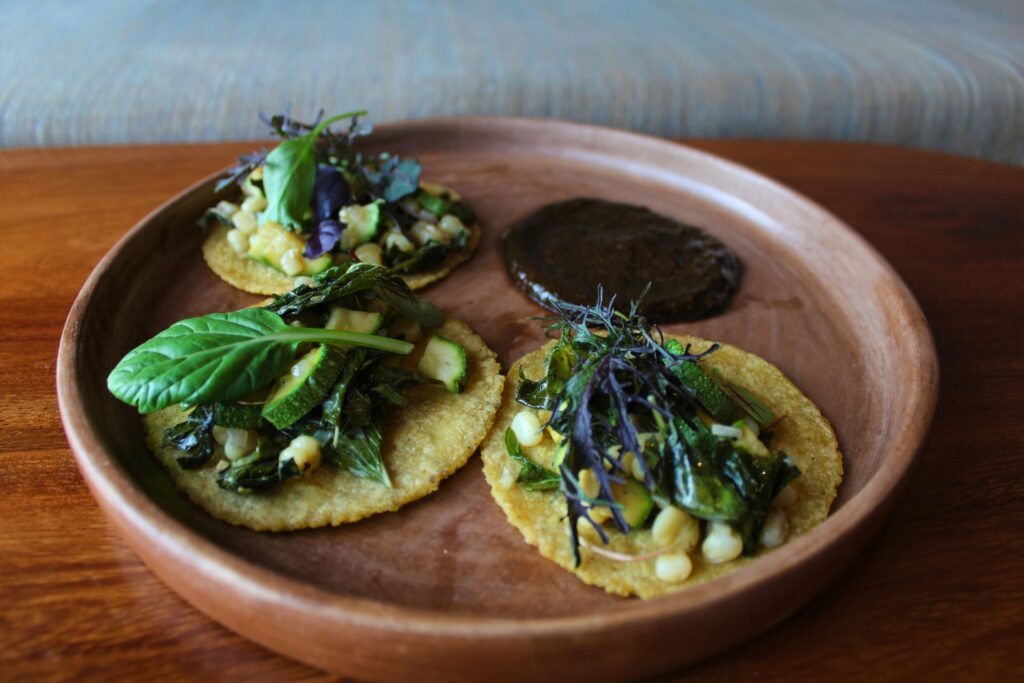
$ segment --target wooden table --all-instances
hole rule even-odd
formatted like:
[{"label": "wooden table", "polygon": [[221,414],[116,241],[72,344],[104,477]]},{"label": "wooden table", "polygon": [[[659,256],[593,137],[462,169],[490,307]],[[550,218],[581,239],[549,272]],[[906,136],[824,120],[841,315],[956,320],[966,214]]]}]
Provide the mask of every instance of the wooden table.
[{"label": "wooden table", "polygon": [[[886,528],[863,556],[826,592],[786,623],[739,649],[663,680],[904,680],[924,677],[949,680],[1022,679],[1024,665],[1024,389],[1024,170],[923,152],[863,145],[718,141],[692,144],[760,170],[814,199],[862,232],[893,264],[919,300],[931,324],[940,354],[942,390],[932,432],[910,486]],[[76,468],[61,429],[54,393],[54,369],[58,338],[71,302],[93,266],[123,233],[159,203],[253,145],[217,145],[0,151],[0,586],[0,679],[137,679],[324,680],[332,678],[251,644],[199,614],[149,574],[100,513]]]}]

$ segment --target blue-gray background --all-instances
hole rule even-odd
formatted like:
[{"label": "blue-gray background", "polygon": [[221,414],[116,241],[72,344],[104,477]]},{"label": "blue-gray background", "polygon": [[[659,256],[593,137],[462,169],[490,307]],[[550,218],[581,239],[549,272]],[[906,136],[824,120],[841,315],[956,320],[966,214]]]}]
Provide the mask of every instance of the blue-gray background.
[{"label": "blue-gray background", "polygon": [[265,134],[255,113],[278,110],[289,101],[297,115],[368,107],[376,121],[443,115],[506,114],[574,119],[667,136],[692,137],[839,139],[910,145],[1024,164],[1024,0],[849,0],[567,1],[453,0],[443,1],[165,0],[55,2],[36,0],[0,0],[0,147],[250,139]]}]

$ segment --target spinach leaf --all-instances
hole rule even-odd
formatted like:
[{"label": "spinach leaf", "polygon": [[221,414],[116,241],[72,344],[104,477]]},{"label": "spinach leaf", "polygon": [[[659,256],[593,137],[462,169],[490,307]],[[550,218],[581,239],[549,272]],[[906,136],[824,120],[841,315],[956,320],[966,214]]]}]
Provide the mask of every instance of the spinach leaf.
[{"label": "spinach leaf", "polygon": [[520,464],[521,468],[516,480],[517,484],[528,490],[535,491],[550,490],[560,488],[560,475],[535,463],[523,453],[513,430],[508,428],[505,434],[506,451],[511,458]]},{"label": "spinach leaf", "polygon": [[396,202],[416,191],[418,187],[421,173],[421,164],[415,159],[401,159],[396,155],[389,155],[377,169],[367,168],[364,175],[375,187],[376,192],[388,202]]},{"label": "spinach leaf", "polygon": [[347,112],[324,120],[306,134],[284,140],[266,156],[263,180],[268,205],[264,213],[264,220],[276,221],[287,228],[301,228],[304,215],[311,205],[316,174],[316,142],[321,133],[333,123],[339,120],[365,114],[365,112]]},{"label": "spinach leaf", "polygon": [[369,394],[391,405],[401,407],[407,405],[408,401],[401,392],[405,389],[422,384],[444,385],[441,381],[425,377],[417,372],[393,365],[378,363],[368,372],[366,384]]},{"label": "spinach leaf", "polygon": [[299,343],[308,342],[362,346],[392,353],[407,354],[413,349],[413,344],[381,336],[323,329],[290,327],[276,313],[262,309],[245,309],[234,312],[212,314],[180,321],[127,354],[108,376],[107,385],[113,395],[145,414],[178,403],[198,404],[236,400],[268,384],[283,373],[294,359]]},{"label": "spinach leaf", "polygon": [[281,316],[294,316],[313,308],[336,301],[360,292],[369,291],[402,314],[425,327],[436,327],[444,321],[444,314],[431,304],[416,297],[402,278],[385,268],[368,263],[356,263],[346,266],[333,266],[326,271],[313,277],[313,283],[300,285],[276,298],[264,308]]},{"label": "spinach leaf", "polygon": [[161,446],[166,447],[172,447],[184,453],[176,459],[181,469],[196,469],[206,464],[214,451],[214,441],[212,435],[212,429],[214,422],[214,406],[205,404],[196,406],[189,414],[184,421],[165,430]]}]

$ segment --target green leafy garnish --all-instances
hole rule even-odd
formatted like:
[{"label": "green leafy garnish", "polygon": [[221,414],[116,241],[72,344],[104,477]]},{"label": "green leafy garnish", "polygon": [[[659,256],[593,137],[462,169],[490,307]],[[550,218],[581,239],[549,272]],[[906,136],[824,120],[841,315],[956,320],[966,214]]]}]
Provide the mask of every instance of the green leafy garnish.
[{"label": "green leafy garnish", "polygon": [[252,453],[230,462],[227,468],[218,473],[217,482],[220,487],[229,490],[244,493],[276,485],[285,479],[300,475],[293,463],[290,469],[283,469],[278,456],[283,447],[268,440],[262,442]]},{"label": "green leafy garnish", "polygon": [[504,435],[507,454],[521,466],[516,482],[519,485],[528,490],[537,491],[557,489],[560,485],[560,478],[558,474],[534,462],[523,453],[513,430],[509,427]]},{"label": "green leafy garnish", "polygon": [[348,266],[334,266],[313,277],[313,283],[299,285],[290,291],[278,296],[264,308],[281,316],[296,316],[308,310],[325,304],[334,303],[341,305],[342,300],[363,293],[376,297],[393,307],[404,316],[425,327],[433,327],[441,324],[445,316],[438,308],[414,295],[402,278],[386,268],[368,263],[354,263]]},{"label": "green leafy garnish", "polygon": [[165,430],[161,445],[175,448],[183,453],[177,460],[179,465],[184,469],[196,469],[203,466],[207,462],[214,452],[214,442],[212,434],[212,428],[214,424],[214,407],[210,405],[200,405],[191,411],[186,420]]},{"label": "green leafy garnish", "polygon": [[262,309],[245,309],[240,311],[212,314],[180,321],[127,354],[107,377],[108,389],[119,399],[134,406],[144,414],[180,403],[196,404],[234,401],[268,384],[285,371],[294,359],[299,345],[304,342],[361,346],[404,355],[412,350],[413,344],[380,336],[343,331],[289,326],[278,314]]},{"label": "green leafy garnish", "polygon": [[382,439],[381,431],[377,424],[371,423],[361,427],[353,427],[344,432],[339,432],[335,439],[332,461],[355,476],[376,481],[390,488],[392,483],[380,455]]},{"label": "green leafy garnish", "polygon": [[310,209],[316,172],[316,144],[321,132],[339,120],[365,115],[365,111],[354,111],[331,117],[319,123],[308,133],[284,140],[266,156],[263,180],[266,197],[268,204],[264,213],[264,220],[275,221],[288,228],[297,229],[302,227],[304,215]]},{"label": "green leafy garnish", "polygon": [[389,202],[396,202],[416,191],[419,185],[421,170],[420,162],[413,158],[401,159],[396,155],[389,155],[375,168],[367,168],[364,175],[374,186],[378,194]]}]

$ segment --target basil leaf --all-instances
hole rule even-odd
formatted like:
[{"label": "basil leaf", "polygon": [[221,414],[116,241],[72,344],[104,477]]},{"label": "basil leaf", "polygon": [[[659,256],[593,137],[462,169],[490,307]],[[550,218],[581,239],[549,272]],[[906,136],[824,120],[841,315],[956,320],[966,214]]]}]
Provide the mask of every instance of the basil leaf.
[{"label": "basil leaf", "polygon": [[310,209],[316,176],[316,142],[321,133],[330,125],[338,120],[365,114],[365,112],[350,112],[326,119],[307,134],[285,140],[266,156],[263,180],[265,193],[268,204],[264,214],[264,220],[276,221],[287,228],[301,228],[304,213]]},{"label": "basil leaf", "polygon": [[268,204],[264,214],[264,220],[274,221],[288,228],[301,228],[303,216],[309,207],[312,197],[316,170],[315,157],[315,139],[307,135],[283,141],[267,155],[264,170],[264,186]]},{"label": "basil leaf", "polygon": [[535,463],[523,453],[513,430],[508,428],[505,434],[506,451],[511,458],[520,464],[521,468],[516,480],[517,484],[528,490],[535,491],[552,490],[560,487],[560,477],[557,473],[547,469]]},{"label": "basil leaf", "polygon": [[146,413],[179,403],[196,404],[233,401],[267,385],[286,370],[293,360],[300,342],[344,344],[373,348],[391,353],[408,354],[413,344],[380,336],[333,330],[290,327],[275,313],[262,309],[246,309],[228,313],[218,313],[180,321],[127,354],[108,376],[107,385],[114,396]]}]

